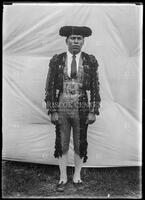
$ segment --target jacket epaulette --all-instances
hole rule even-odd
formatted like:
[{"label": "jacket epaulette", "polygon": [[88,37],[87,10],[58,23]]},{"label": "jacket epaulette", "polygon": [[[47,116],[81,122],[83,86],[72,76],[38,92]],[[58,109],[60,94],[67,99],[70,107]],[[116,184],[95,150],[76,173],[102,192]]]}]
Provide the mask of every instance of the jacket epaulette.
[{"label": "jacket epaulette", "polygon": [[97,64],[98,66],[98,62],[95,56],[93,55],[89,55],[90,62],[93,64]]},{"label": "jacket epaulette", "polygon": [[56,63],[58,60],[59,56],[60,55],[56,54],[50,59],[50,65],[52,63]]}]

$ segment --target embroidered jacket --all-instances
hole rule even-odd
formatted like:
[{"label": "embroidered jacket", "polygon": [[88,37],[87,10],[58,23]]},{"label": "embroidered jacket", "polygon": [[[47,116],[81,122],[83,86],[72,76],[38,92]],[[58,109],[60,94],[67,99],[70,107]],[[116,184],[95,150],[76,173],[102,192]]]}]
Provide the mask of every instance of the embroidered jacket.
[{"label": "embroidered jacket", "polygon": [[[59,97],[59,93],[63,91],[63,70],[65,65],[66,57],[66,51],[65,53],[59,54],[54,55],[51,59],[49,64],[49,68],[47,76],[45,91],[45,97],[46,107],[48,110],[48,114],[49,114],[58,110]],[[89,91],[90,91],[90,104],[88,101],[87,94],[79,101],[82,102],[83,100],[84,105],[86,104],[89,108],[89,112],[91,112],[97,115],[99,115],[99,109],[101,100],[99,92],[100,88],[99,87],[98,66],[98,63],[95,57],[95,56],[87,54],[84,52],[81,53],[82,59],[82,65],[84,70],[83,87],[84,92]]]}]

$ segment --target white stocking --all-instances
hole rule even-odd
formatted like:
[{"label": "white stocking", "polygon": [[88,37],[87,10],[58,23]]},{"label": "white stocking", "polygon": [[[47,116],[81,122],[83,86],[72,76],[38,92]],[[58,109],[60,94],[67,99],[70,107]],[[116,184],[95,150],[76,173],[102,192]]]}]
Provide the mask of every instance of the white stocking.
[{"label": "white stocking", "polygon": [[60,173],[60,179],[59,183],[61,183],[63,181],[65,184],[67,181],[67,165],[68,157],[68,153],[66,153],[61,156],[63,157],[59,157],[58,161],[59,165]]},{"label": "white stocking", "polygon": [[80,178],[81,170],[81,169],[83,165],[83,158],[81,159],[79,155],[75,154],[74,155],[75,167],[75,171],[73,179],[74,183],[75,182],[81,181],[81,176]]}]

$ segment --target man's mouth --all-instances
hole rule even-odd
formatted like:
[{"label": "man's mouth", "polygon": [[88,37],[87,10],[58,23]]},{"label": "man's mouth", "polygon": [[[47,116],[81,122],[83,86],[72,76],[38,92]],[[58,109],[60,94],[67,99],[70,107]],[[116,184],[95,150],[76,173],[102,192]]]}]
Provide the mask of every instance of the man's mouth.
[{"label": "man's mouth", "polygon": [[78,45],[74,45],[73,48],[79,48],[79,46]]}]

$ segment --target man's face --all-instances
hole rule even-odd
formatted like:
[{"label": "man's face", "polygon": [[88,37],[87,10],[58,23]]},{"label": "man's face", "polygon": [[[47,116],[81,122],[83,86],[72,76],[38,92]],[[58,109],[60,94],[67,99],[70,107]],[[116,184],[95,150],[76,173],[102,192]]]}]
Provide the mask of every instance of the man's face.
[{"label": "man's face", "polygon": [[80,52],[82,47],[84,43],[84,39],[83,36],[79,35],[71,35],[66,39],[66,43],[68,47],[69,52],[73,54],[76,54]]}]

